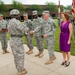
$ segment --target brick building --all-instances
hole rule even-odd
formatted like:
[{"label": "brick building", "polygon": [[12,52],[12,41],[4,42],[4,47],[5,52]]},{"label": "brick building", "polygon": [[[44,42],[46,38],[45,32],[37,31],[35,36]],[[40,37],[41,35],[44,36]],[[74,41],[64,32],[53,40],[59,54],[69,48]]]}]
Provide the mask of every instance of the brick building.
[{"label": "brick building", "polygon": [[[29,5],[24,5],[25,11],[26,12],[22,12],[20,16],[21,16],[22,20],[23,18],[22,14],[24,13],[28,13],[29,14],[29,18],[32,18],[32,11],[31,11],[27,9],[31,6]],[[6,5],[9,11],[9,12],[6,12],[6,16],[4,17],[9,18],[10,18],[10,13],[9,15],[10,10],[12,10],[12,8],[10,4],[8,4]],[[58,11],[50,11],[50,15],[53,17],[57,17],[58,15]],[[46,5],[40,5],[44,10],[46,7]],[[41,16],[41,15],[42,14],[38,15]],[[56,6],[57,6],[57,5],[56,4]]]}]

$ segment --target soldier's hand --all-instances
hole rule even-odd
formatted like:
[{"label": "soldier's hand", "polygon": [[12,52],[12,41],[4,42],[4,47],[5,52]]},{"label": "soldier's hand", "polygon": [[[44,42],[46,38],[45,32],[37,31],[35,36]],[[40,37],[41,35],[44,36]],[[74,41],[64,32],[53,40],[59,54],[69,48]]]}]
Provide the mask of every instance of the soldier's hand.
[{"label": "soldier's hand", "polygon": [[34,34],[36,32],[34,31],[30,31],[30,34]]},{"label": "soldier's hand", "polygon": [[48,37],[48,34],[46,34],[45,33],[44,38]]}]

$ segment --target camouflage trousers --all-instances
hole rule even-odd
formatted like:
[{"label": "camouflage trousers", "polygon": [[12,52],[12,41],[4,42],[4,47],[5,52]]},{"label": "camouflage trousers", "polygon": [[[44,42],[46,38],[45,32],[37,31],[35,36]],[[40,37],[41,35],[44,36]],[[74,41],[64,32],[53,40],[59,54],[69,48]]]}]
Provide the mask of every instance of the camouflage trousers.
[{"label": "camouflage trousers", "polygon": [[33,48],[32,39],[33,36],[27,35],[26,38],[27,45],[30,50],[34,49]]},{"label": "camouflage trousers", "polygon": [[44,49],[43,40],[42,36],[34,36],[36,41],[37,49],[42,52],[43,52]]},{"label": "camouflage trousers", "polygon": [[4,50],[6,50],[8,46],[8,44],[7,33],[0,33],[0,39],[3,51]]},{"label": "camouflage trousers", "polygon": [[54,36],[50,36],[46,38],[46,42],[48,51],[49,53],[49,57],[55,56],[54,55]]},{"label": "camouflage trousers", "polygon": [[23,43],[21,38],[15,37],[11,37],[10,44],[13,54],[14,58],[15,65],[17,70],[19,71],[17,72],[20,72],[24,70],[24,48]]}]

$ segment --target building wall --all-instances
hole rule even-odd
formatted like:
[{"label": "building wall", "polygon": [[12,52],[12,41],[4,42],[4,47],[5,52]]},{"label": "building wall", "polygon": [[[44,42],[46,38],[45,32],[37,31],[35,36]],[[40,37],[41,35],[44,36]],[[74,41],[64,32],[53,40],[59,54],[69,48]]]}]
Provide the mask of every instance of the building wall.
[{"label": "building wall", "polygon": [[[26,12],[22,12],[20,16],[21,16],[22,20],[23,18],[22,14],[24,13],[28,13],[30,19],[31,17],[32,19],[32,11],[28,10],[25,9],[27,9],[31,6],[29,5],[24,5],[25,11]],[[8,4],[6,5],[9,10],[10,11],[5,13],[7,14],[6,18],[10,18],[10,14],[9,13],[12,9],[11,5]],[[50,15],[53,17],[57,17],[58,15],[58,11],[50,11]],[[44,10],[46,7],[46,5],[40,5]],[[40,14],[39,16],[41,16]]]}]

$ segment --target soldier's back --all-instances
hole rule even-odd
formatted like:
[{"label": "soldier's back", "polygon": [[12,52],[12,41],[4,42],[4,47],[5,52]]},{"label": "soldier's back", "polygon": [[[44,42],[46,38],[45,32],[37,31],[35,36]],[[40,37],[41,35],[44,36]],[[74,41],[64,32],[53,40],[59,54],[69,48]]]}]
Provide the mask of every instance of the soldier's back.
[{"label": "soldier's back", "polygon": [[17,35],[16,34],[18,35],[22,33],[18,28],[17,30],[17,25],[20,25],[20,21],[14,18],[10,20],[9,23],[8,30],[9,28],[9,33],[13,35]]}]

